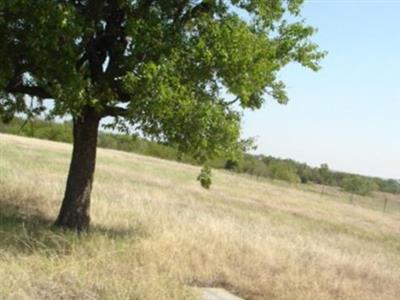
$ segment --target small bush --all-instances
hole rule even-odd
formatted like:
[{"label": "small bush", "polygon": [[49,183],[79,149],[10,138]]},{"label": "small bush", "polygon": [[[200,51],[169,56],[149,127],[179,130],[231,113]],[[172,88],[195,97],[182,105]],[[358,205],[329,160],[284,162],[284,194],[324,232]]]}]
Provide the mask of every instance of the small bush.
[{"label": "small bush", "polygon": [[198,181],[200,181],[201,186],[206,189],[209,189],[211,185],[212,181],[211,167],[210,169],[210,167],[206,165],[207,166],[203,166],[199,175],[197,178]]},{"label": "small bush", "polygon": [[342,187],[345,191],[356,194],[364,196],[369,195],[375,190],[379,187],[372,181],[361,177],[359,176],[351,175],[345,177],[342,182]]},{"label": "small bush", "polygon": [[301,181],[300,177],[297,175],[297,171],[295,167],[291,164],[287,162],[281,162],[275,161],[270,163],[268,167],[271,173],[271,178],[286,181],[292,183],[300,183]]},{"label": "small bush", "polygon": [[237,170],[239,166],[238,162],[236,160],[232,160],[230,159],[225,162],[224,169],[229,170]]}]

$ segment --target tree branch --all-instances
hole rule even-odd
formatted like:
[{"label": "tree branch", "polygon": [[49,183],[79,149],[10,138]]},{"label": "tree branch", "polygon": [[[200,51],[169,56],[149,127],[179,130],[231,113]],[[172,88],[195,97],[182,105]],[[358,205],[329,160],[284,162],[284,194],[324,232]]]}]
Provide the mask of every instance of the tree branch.
[{"label": "tree branch", "polygon": [[112,90],[115,92],[119,99],[117,99],[121,102],[125,103],[129,102],[132,98],[132,95],[124,91],[121,81],[114,81],[112,85]]},{"label": "tree branch", "polygon": [[139,17],[147,10],[148,10],[153,3],[154,2],[156,2],[153,0],[142,0],[138,5],[137,9],[132,12],[132,16],[135,17]]},{"label": "tree branch", "polygon": [[190,9],[184,14],[180,20],[180,25],[183,25],[190,20],[202,14],[211,12],[213,5],[208,1],[204,0],[195,6],[191,9]]},{"label": "tree branch", "polygon": [[185,0],[185,1],[182,0],[179,5],[177,5],[175,14],[174,15],[173,20],[174,24],[176,24],[181,16],[182,16],[184,8],[189,4],[189,0]]},{"label": "tree branch", "polygon": [[38,97],[44,99],[52,99],[53,97],[46,91],[43,88],[35,86],[27,86],[20,84],[19,85],[13,86],[7,86],[5,89],[7,93],[14,94],[26,94],[32,96]]},{"label": "tree branch", "polygon": [[102,117],[110,116],[113,117],[126,117],[128,113],[128,110],[124,108],[120,107],[115,107],[117,106],[111,107],[112,106],[108,106],[103,110]]},{"label": "tree branch", "polygon": [[241,99],[238,97],[236,97],[236,98],[228,102],[225,102],[224,105],[229,106],[235,103]]}]

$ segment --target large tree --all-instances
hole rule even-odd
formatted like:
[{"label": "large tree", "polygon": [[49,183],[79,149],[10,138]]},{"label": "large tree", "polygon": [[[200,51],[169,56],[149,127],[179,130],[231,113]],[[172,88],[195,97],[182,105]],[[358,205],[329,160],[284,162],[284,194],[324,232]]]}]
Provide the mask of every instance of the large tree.
[{"label": "large tree", "polygon": [[[173,145],[183,152],[188,152],[202,160],[215,155],[237,153],[240,133],[240,111],[245,108],[259,109],[267,96],[284,104],[287,100],[284,83],[277,78],[278,72],[290,62],[296,62],[313,70],[318,70],[318,62],[324,54],[309,39],[314,32],[300,17],[301,0],[162,0],[1,0],[0,8],[0,113],[5,120],[20,112],[30,115],[43,112],[53,116],[73,116],[73,150],[64,199],[55,225],[79,231],[88,229],[90,219],[89,210],[96,156],[97,135],[100,119],[111,116],[117,129],[126,126]],[[53,101],[53,105],[43,104],[48,100]]]}]

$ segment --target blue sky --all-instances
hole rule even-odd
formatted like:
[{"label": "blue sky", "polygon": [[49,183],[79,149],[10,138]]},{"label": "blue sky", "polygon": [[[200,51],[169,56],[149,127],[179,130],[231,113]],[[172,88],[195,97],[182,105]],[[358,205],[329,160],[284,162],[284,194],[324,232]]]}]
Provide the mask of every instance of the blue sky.
[{"label": "blue sky", "polygon": [[329,53],[322,63],[322,68],[317,74],[294,64],[289,66],[279,76],[287,84],[290,101],[287,105],[280,105],[269,99],[260,111],[246,111],[244,115],[243,136],[248,137],[257,137],[258,148],[255,152],[285,158],[290,158],[316,166],[327,162],[331,169],[390,178],[400,178],[400,0],[394,1],[308,0],[304,5],[303,16],[309,24],[319,28],[313,40]]}]

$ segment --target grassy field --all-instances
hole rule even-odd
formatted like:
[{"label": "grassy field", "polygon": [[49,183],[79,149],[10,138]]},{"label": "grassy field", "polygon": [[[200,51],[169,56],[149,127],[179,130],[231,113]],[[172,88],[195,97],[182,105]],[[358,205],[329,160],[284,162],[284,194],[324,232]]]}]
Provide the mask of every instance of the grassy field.
[{"label": "grassy field", "polygon": [[99,149],[92,207],[92,232],[85,237],[51,230],[50,225],[57,213],[63,194],[71,149],[70,145],[0,134],[0,299],[198,299],[190,286],[209,286],[222,287],[246,299],[400,299],[400,197],[390,196],[385,214],[383,210],[383,194],[371,198],[350,196],[335,189],[315,186],[297,186],[218,171],[214,171],[214,183],[211,190],[203,190],[195,179],[199,171],[197,167],[116,151]]}]

